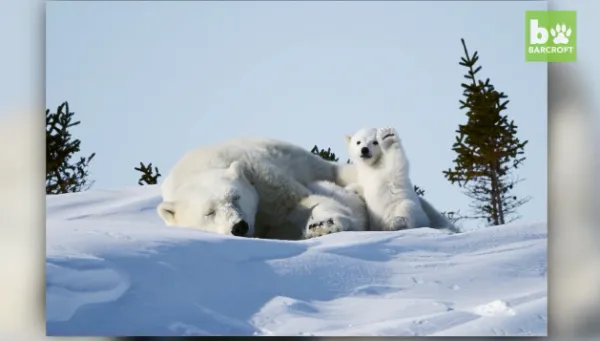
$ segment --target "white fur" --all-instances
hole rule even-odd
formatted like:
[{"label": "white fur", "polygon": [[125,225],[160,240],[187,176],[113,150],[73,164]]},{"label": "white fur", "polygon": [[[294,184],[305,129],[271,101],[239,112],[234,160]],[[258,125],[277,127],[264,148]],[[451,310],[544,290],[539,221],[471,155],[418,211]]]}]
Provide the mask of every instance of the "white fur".
[{"label": "white fur", "polygon": [[[457,227],[453,224],[438,210],[427,200],[419,195],[419,199],[422,208],[425,212],[430,222],[429,227],[439,229],[443,229],[454,232],[458,231]],[[374,154],[375,158],[366,160],[359,157],[360,149],[354,147],[351,149],[348,147],[351,159],[357,158],[359,161],[355,164],[367,166],[376,162],[376,160],[382,156],[379,143],[375,147],[371,147],[371,153]],[[355,191],[359,192],[362,197],[362,188],[358,182],[358,167],[348,167],[343,169],[345,181],[351,183],[346,187],[353,187]],[[377,133],[377,129],[372,128],[372,129],[367,128],[362,130],[366,136],[374,134],[376,139]],[[349,147],[352,137],[350,136],[346,136],[346,142]],[[370,140],[370,145],[372,146],[375,140]]]},{"label": "white fur", "polygon": [[403,147],[396,131],[391,128],[376,129],[372,128],[366,128],[360,130],[347,140],[351,161],[357,166],[358,183],[362,188],[362,193],[367,205],[370,219],[369,230],[397,230],[409,228],[425,227],[430,225],[430,221],[422,206],[419,198],[409,177],[409,164]]},{"label": "white fur", "polygon": [[[458,228],[453,224],[438,210],[426,199],[424,197],[418,196],[422,207],[429,219],[431,228],[442,229],[454,232],[459,232]],[[358,182],[358,172],[357,167],[346,167],[340,170],[344,176],[345,182],[349,184],[346,188],[351,189],[363,196],[362,186]],[[348,147],[351,159],[353,159],[358,156],[359,149],[350,150]],[[349,145],[352,136],[345,136],[346,144]],[[377,147],[370,151],[375,153],[376,155],[379,151]],[[374,160],[366,161],[367,165]],[[376,129],[371,129],[376,133]],[[366,163],[363,159],[361,162]],[[381,156],[380,152],[378,156]]]},{"label": "white fur", "polygon": [[315,237],[331,233],[346,231],[363,231],[367,229],[368,223],[368,212],[364,200],[360,197],[358,193],[350,188],[344,188],[328,181],[319,181],[311,184],[307,187],[315,194],[304,199],[303,206],[314,206],[308,224],[308,229],[305,234],[307,238]]},{"label": "white fur", "polygon": [[[191,227],[202,226],[202,229],[225,234],[231,233],[231,227],[244,220],[249,226],[249,233],[253,233],[256,211],[259,200],[257,192],[244,175],[241,164],[237,160],[225,169],[211,169],[199,174],[192,174],[188,179],[187,185],[178,187],[174,192],[163,191],[163,198],[170,201],[163,201],[159,206],[158,212],[167,224]],[[165,198],[177,198],[175,200]]]},{"label": "white fur", "polygon": [[326,221],[330,220],[341,221],[340,212],[326,195],[315,194],[307,186],[318,181],[330,181],[341,186],[347,186],[353,179],[353,173],[349,165],[330,163],[302,148],[279,140],[252,138],[238,138],[214,145],[200,147],[189,152],[173,167],[161,186],[163,201],[156,209],[167,225],[191,227],[231,235],[235,225],[246,223],[248,230],[245,236],[282,239],[303,239],[308,229],[310,216],[314,213]]}]

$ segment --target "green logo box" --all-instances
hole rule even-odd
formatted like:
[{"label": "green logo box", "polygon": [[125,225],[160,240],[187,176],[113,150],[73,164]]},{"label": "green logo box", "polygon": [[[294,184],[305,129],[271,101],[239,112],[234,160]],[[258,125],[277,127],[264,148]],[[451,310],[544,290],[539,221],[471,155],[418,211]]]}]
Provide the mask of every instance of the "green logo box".
[{"label": "green logo box", "polygon": [[576,11],[526,11],[525,18],[525,57],[526,61],[535,62],[576,62],[576,44],[577,40],[576,17]]}]

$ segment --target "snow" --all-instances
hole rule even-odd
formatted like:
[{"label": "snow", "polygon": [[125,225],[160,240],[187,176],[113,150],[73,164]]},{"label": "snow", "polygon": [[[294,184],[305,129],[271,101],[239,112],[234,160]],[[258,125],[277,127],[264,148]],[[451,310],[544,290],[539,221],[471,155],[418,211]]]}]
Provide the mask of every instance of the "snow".
[{"label": "snow", "polygon": [[343,232],[301,242],[264,240],[225,236],[193,229],[166,227],[154,211],[161,197],[156,186],[101,190],[47,197],[46,310],[48,336],[64,336],[291,335],[342,336],[438,336],[547,335],[547,231],[545,223],[519,223],[454,234],[426,228],[394,232]]}]

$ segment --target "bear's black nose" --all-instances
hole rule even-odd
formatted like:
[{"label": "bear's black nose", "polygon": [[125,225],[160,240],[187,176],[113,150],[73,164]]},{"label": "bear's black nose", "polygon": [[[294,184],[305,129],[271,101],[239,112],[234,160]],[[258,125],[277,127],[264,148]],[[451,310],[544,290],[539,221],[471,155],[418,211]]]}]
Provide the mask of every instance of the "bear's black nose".
[{"label": "bear's black nose", "polygon": [[366,155],[369,153],[369,149],[367,147],[363,147],[361,150],[361,154]]},{"label": "bear's black nose", "polygon": [[238,222],[232,227],[232,231],[231,231],[234,236],[244,236],[248,233],[249,227],[247,223],[243,220],[242,220]]}]

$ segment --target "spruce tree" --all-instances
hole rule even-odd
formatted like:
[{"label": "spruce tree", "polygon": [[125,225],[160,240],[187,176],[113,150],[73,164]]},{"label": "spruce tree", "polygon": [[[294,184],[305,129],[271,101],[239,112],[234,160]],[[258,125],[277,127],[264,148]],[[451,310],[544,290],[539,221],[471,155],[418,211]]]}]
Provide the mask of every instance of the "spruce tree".
[{"label": "spruce tree", "polygon": [[333,153],[329,147],[327,150],[323,149],[319,149],[317,145],[315,145],[311,151],[311,153],[318,155],[325,160],[336,162],[340,159],[336,157],[335,153]]},{"label": "spruce tree", "polygon": [[142,173],[138,182],[139,186],[148,185],[154,185],[158,183],[158,179],[161,175],[157,167],[152,168],[152,162],[145,166],[141,161],[139,167],[134,167],[134,170],[138,171]]},{"label": "spruce tree", "polygon": [[523,155],[527,141],[520,141],[516,135],[518,126],[504,113],[509,102],[507,95],[496,90],[488,77],[484,82],[476,76],[482,67],[477,65],[479,58],[477,50],[470,56],[463,38],[461,40],[465,55],[459,64],[468,69],[465,78],[469,81],[462,84],[464,99],[459,101],[461,110],[466,108],[467,123],[459,125],[457,136],[452,148],[456,155],[453,168],[443,172],[445,177],[453,184],[457,183],[473,201],[471,206],[475,215],[469,218],[485,219],[490,225],[501,225],[516,219],[517,209],[527,202],[530,198],[519,198],[511,192],[519,181],[512,177],[512,172],[526,159]]},{"label": "spruce tree", "polygon": [[74,112],[70,112],[68,102],[65,102],[57,107],[55,114],[46,109],[46,194],[57,194],[75,192],[89,189],[93,183],[88,181],[88,167],[95,154],[93,153],[86,157],[80,157],[78,161],[73,162],[72,158],[80,151],[81,140],[74,139],[69,129],[80,124],[80,121],[73,122]]}]

